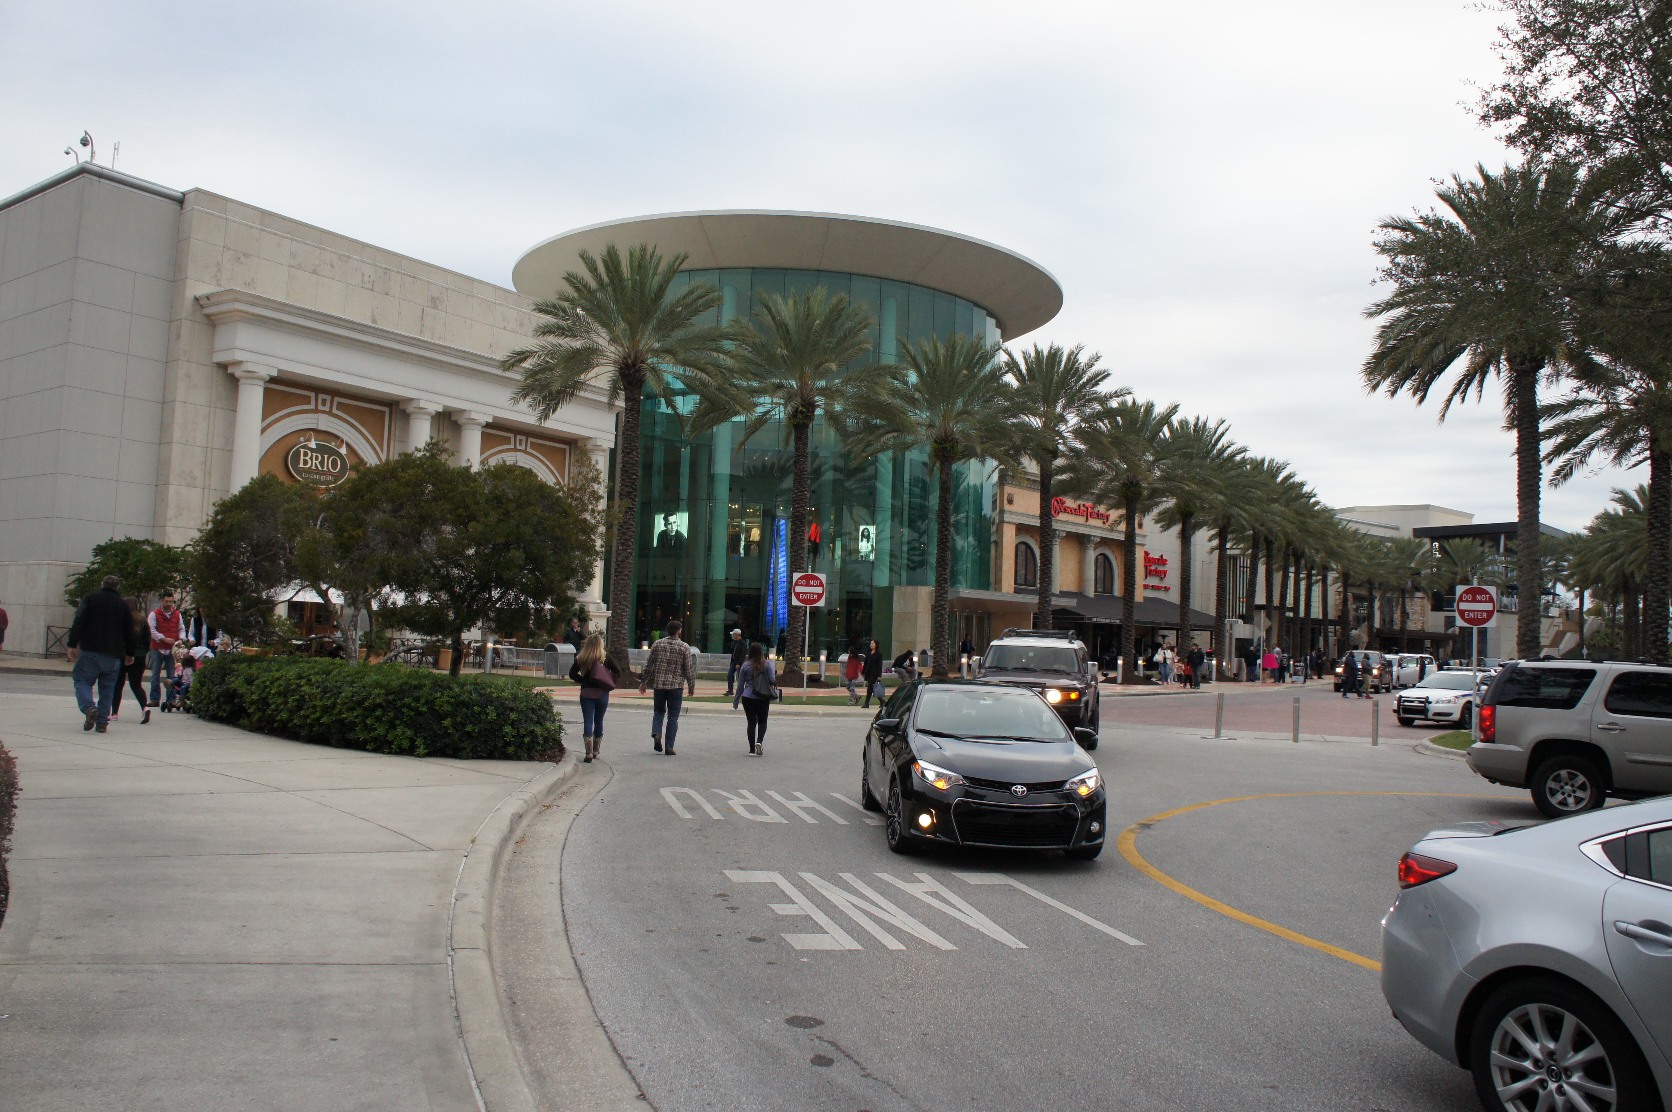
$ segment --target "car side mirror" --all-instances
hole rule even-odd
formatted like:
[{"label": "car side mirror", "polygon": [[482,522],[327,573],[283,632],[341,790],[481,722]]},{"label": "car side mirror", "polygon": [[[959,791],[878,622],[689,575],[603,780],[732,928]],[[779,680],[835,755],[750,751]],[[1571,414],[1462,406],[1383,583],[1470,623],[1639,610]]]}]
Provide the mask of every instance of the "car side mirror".
[{"label": "car side mirror", "polygon": [[880,718],[875,721],[873,728],[877,733],[885,735],[896,735],[901,732],[902,720],[897,718]]},{"label": "car side mirror", "polygon": [[1088,727],[1075,727],[1072,731],[1077,742],[1083,747],[1088,748],[1095,747],[1099,740],[1098,732]]},{"label": "car side mirror", "polygon": [[1098,665],[1094,662],[1089,662],[1086,666],[1086,675],[1089,681],[1096,683],[1099,679],[1099,670]]}]

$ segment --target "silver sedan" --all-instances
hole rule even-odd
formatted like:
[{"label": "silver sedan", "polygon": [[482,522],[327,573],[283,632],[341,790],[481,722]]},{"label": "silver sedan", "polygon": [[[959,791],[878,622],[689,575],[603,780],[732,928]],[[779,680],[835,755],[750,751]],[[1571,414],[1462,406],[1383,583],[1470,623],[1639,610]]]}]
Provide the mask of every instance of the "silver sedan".
[{"label": "silver sedan", "polygon": [[1672,1106],[1672,796],[1632,805],[1612,807],[1533,827],[1472,823],[1428,834],[1399,863],[1400,896],[1383,921],[1382,992],[1400,1023],[1430,1050],[1471,1071],[1482,1104],[1493,1112],[1659,1112]]}]

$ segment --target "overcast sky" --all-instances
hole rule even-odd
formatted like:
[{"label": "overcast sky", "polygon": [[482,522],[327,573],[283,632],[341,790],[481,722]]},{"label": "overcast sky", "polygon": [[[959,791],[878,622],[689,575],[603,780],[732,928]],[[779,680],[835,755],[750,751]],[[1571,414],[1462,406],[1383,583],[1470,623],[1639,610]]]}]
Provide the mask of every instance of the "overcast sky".
[{"label": "overcast sky", "polygon": [[[809,5],[757,2],[355,2],[259,4],[15,0],[0,6],[0,195],[22,189],[69,165],[61,150],[89,128],[105,164],[119,140],[118,169],[179,189],[202,187],[501,284],[526,248],[565,229],[645,213],[714,208],[781,208],[844,212],[932,225],[998,243],[1043,264],[1066,290],[1062,314],[1023,342],[1086,343],[1138,394],[1229,421],[1237,441],[1287,461],[1331,505],[1431,502],[1475,513],[1477,521],[1514,519],[1513,446],[1493,394],[1438,425],[1436,407],[1365,395],[1359,373],[1373,332],[1361,309],[1375,297],[1372,231],[1380,219],[1431,204],[1435,179],[1505,162],[1506,152],[1468,114],[1475,84],[1493,80],[1496,17],[1469,0],[1204,0],[1176,6],[1120,0]],[[1606,470],[1545,494],[1545,521],[1578,529],[1632,476]]]}]

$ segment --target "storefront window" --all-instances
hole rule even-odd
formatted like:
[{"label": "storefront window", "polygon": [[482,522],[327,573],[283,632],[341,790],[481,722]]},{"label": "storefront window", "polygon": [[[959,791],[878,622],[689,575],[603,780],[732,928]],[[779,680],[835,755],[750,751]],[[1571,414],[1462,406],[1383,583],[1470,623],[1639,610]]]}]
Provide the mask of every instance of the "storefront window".
[{"label": "storefront window", "polygon": [[1114,563],[1108,555],[1100,553],[1096,556],[1094,566],[1094,593],[1111,595],[1115,593],[1114,583]]},{"label": "storefront window", "polygon": [[1018,541],[1015,546],[1014,559],[1015,570],[1014,585],[1019,588],[1034,588],[1038,586],[1038,562],[1036,553],[1032,545],[1026,541]]}]

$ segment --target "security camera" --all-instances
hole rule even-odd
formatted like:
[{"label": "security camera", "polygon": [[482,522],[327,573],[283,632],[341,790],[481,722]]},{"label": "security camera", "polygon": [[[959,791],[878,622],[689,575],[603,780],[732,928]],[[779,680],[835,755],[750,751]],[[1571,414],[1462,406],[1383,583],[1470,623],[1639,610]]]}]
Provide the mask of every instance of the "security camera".
[{"label": "security camera", "polygon": [[89,135],[84,132],[79,141],[79,144],[83,147],[89,147],[91,144],[91,139]]}]

